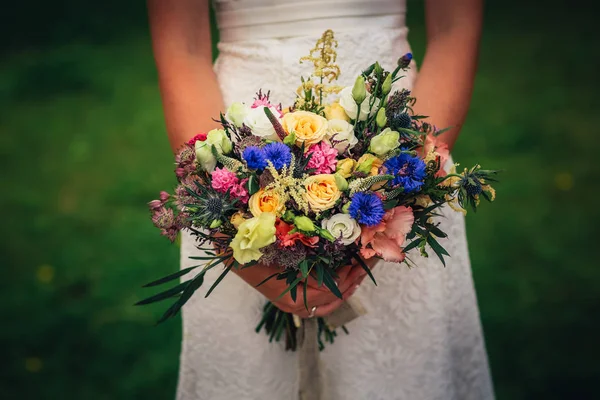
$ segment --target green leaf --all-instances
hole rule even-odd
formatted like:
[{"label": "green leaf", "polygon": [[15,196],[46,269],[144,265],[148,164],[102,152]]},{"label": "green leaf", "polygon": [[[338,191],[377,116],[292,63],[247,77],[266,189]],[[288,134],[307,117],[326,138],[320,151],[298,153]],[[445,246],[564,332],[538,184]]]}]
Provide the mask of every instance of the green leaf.
[{"label": "green leaf", "polygon": [[274,277],[280,274],[278,273],[274,273],[266,278],[254,287],[258,287],[262,285]]},{"label": "green leaf", "polygon": [[194,293],[202,284],[204,279],[204,275],[205,271],[201,271],[195,278],[190,281],[188,286],[185,289],[182,294],[176,302],[172,305],[167,310],[159,320],[156,324],[159,324],[165,321],[169,318],[175,316],[179,312],[181,308],[191,297]]},{"label": "green leaf", "polygon": [[302,274],[303,278],[306,278],[308,275],[309,270],[308,267],[308,260],[305,259],[300,263],[299,268]]},{"label": "green leaf", "polygon": [[370,269],[366,264],[363,259],[359,255],[355,253],[353,256],[358,262],[359,264],[366,272],[375,285],[377,286],[376,280],[375,279]]},{"label": "green leaf", "polygon": [[303,300],[305,308],[308,312],[307,294],[307,289],[308,285],[306,284],[304,285],[303,286]]},{"label": "green leaf", "polygon": [[303,279],[302,277],[298,277],[292,282],[288,288],[281,293],[275,300],[279,300],[280,299],[286,294],[294,287]]},{"label": "green leaf", "polygon": [[252,174],[249,179],[248,184],[248,189],[249,195],[252,195],[259,191],[260,187],[259,181],[256,175]]},{"label": "green leaf", "polygon": [[323,284],[324,274],[324,266],[320,264],[317,264],[316,268],[315,266],[317,273],[317,283],[320,288]]},{"label": "green leaf", "polygon": [[429,236],[428,238],[427,236],[427,242],[434,251],[436,254],[440,259],[443,265],[446,266],[445,261],[443,257],[443,255],[449,255],[447,252],[433,237]]},{"label": "green leaf", "polygon": [[229,265],[217,279],[213,284],[206,294],[205,297],[205,298],[209,296],[216,287],[223,279],[229,272],[232,268],[233,267],[233,263],[230,265]]},{"label": "green leaf", "polygon": [[143,287],[150,287],[159,285],[170,281],[178,278],[188,273],[194,269],[200,267],[200,265],[196,265],[198,266],[194,266],[187,268],[183,269],[172,274],[154,281],[144,285]]},{"label": "green leaf", "polygon": [[323,281],[326,287],[330,289],[331,292],[337,297],[343,300],[343,296],[335,282],[329,271],[325,271],[323,278],[324,279]]},{"label": "green leaf", "polygon": [[446,238],[447,236],[448,235],[436,226],[432,225],[431,224],[428,228],[430,232],[437,236],[438,237],[442,238]]},{"label": "green leaf", "polygon": [[422,240],[421,238],[414,240],[406,246],[404,247],[403,252],[406,253],[419,245]]},{"label": "green leaf", "polygon": [[184,290],[188,286],[190,282],[186,281],[167,290],[157,294],[135,303],[136,306],[149,304],[167,299],[172,297],[178,294]]}]

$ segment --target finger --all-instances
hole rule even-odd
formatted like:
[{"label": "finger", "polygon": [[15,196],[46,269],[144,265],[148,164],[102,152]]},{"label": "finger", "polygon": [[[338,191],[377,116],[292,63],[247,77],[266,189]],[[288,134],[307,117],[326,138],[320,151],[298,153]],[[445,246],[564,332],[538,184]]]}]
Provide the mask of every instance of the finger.
[{"label": "finger", "polygon": [[315,317],[322,317],[326,316],[330,314],[337,309],[343,304],[345,300],[341,299],[336,299],[336,300],[328,304],[320,306],[317,307],[314,314]]}]

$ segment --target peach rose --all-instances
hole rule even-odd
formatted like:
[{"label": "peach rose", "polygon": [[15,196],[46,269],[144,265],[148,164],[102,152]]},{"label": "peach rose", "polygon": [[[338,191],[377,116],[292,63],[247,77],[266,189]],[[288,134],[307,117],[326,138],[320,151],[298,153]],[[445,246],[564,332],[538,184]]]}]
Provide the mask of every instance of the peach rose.
[{"label": "peach rose", "polygon": [[304,141],[306,149],[313,144],[317,143],[324,139],[328,128],[328,123],[326,119],[314,113],[306,111],[297,111],[285,114],[282,119],[282,125],[285,131],[289,134],[294,133],[296,137],[296,144],[301,146]]},{"label": "peach rose", "polygon": [[336,183],[335,176],[331,174],[321,174],[308,177],[305,181],[306,192],[305,197],[308,204],[313,211],[318,212],[324,211],[333,207],[342,195]]},{"label": "peach rose", "polygon": [[250,197],[248,204],[250,210],[253,215],[257,217],[264,212],[269,212],[274,214],[277,216],[281,216],[285,210],[285,206],[280,200],[279,196],[272,191],[266,191],[261,189]]}]

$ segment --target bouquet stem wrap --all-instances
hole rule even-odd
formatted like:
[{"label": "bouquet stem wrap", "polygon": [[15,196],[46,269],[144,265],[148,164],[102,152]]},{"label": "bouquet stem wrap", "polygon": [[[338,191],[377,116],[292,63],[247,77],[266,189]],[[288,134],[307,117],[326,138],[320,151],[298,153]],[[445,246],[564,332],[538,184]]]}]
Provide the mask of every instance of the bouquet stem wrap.
[{"label": "bouquet stem wrap", "polygon": [[[321,372],[321,361],[319,355],[320,352],[317,339],[318,331],[318,323],[316,318],[312,318],[302,320],[302,325],[297,331],[297,341],[300,345],[298,358],[299,368],[299,379],[298,400],[323,400],[327,399],[326,392],[327,389],[324,375]],[[332,330],[343,325],[366,313],[366,311],[357,297],[353,296],[334,312],[325,318],[326,322]]]}]

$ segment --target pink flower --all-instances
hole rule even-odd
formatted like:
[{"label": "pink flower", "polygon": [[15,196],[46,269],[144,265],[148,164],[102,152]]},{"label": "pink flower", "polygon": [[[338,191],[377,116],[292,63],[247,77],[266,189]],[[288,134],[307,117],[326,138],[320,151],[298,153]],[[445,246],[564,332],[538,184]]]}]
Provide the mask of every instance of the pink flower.
[{"label": "pink flower", "polygon": [[233,185],[231,190],[230,192],[231,196],[240,200],[244,204],[248,202],[249,198],[249,194],[246,188],[246,185],[248,181],[248,178],[241,180],[238,184]]},{"label": "pink flower", "polygon": [[211,175],[212,178],[211,183],[212,188],[221,193],[226,193],[229,189],[230,197],[238,199],[244,203],[247,203],[249,196],[246,186],[248,179],[239,180],[235,174],[224,168],[216,168]]},{"label": "pink flower", "polygon": [[280,104],[276,106],[271,103],[269,98],[270,94],[270,92],[266,92],[268,93],[264,95],[260,89],[254,102],[251,106],[251,108],[266,107],[268,108],[273,107],[280,113],[279,118],[283,117],[282,109],[281,104]]},{"label": "pink flower", "polygon": [[312,168],[316,169],[315,174],[326,174],[335,172],[337,163],[338,151],[325,141],[309,146],[307,153],[312,155],[307,165],[308,168],[312,169]]},{"label": "pink flower", "polygon": [[194,146],[197,141],[205,141],[207,138],[207,134],[205,133],[199,133],[197,134],[187,142],[188,145],[193,146]]},{"label": "pink flower", "polygon": [[434,137],[433,135],[427,135],[425,144],[423,152],[425,157],[432,150],[439,154],[440,162],[440,170],[436,173],[436,177],[442,177],[448,175],[444,168],[446,163],[450,158],[449,149],[447,143],[441,142],[438,137]]},{"label": "pink flower", "polygon": [[211,183],[212,188],[221,193],[225,193],[234,186],[238,184],[239,180],[235,174],[225,168],[216,168],[211,175],[212,178]]},{"label": "pink flower", "polygon": [[366,260],[376,255],[382,257],[385,261],[392,262],[400,262],[404,260],[405,255],[401,246],[405,243],[406,235],[411,231],[414,220],[414,216],[411,207],[399,206],[387,211],[381,223],[373,227],[361,226],[361,241],[362,247],[360,251],[361,254]]}]

